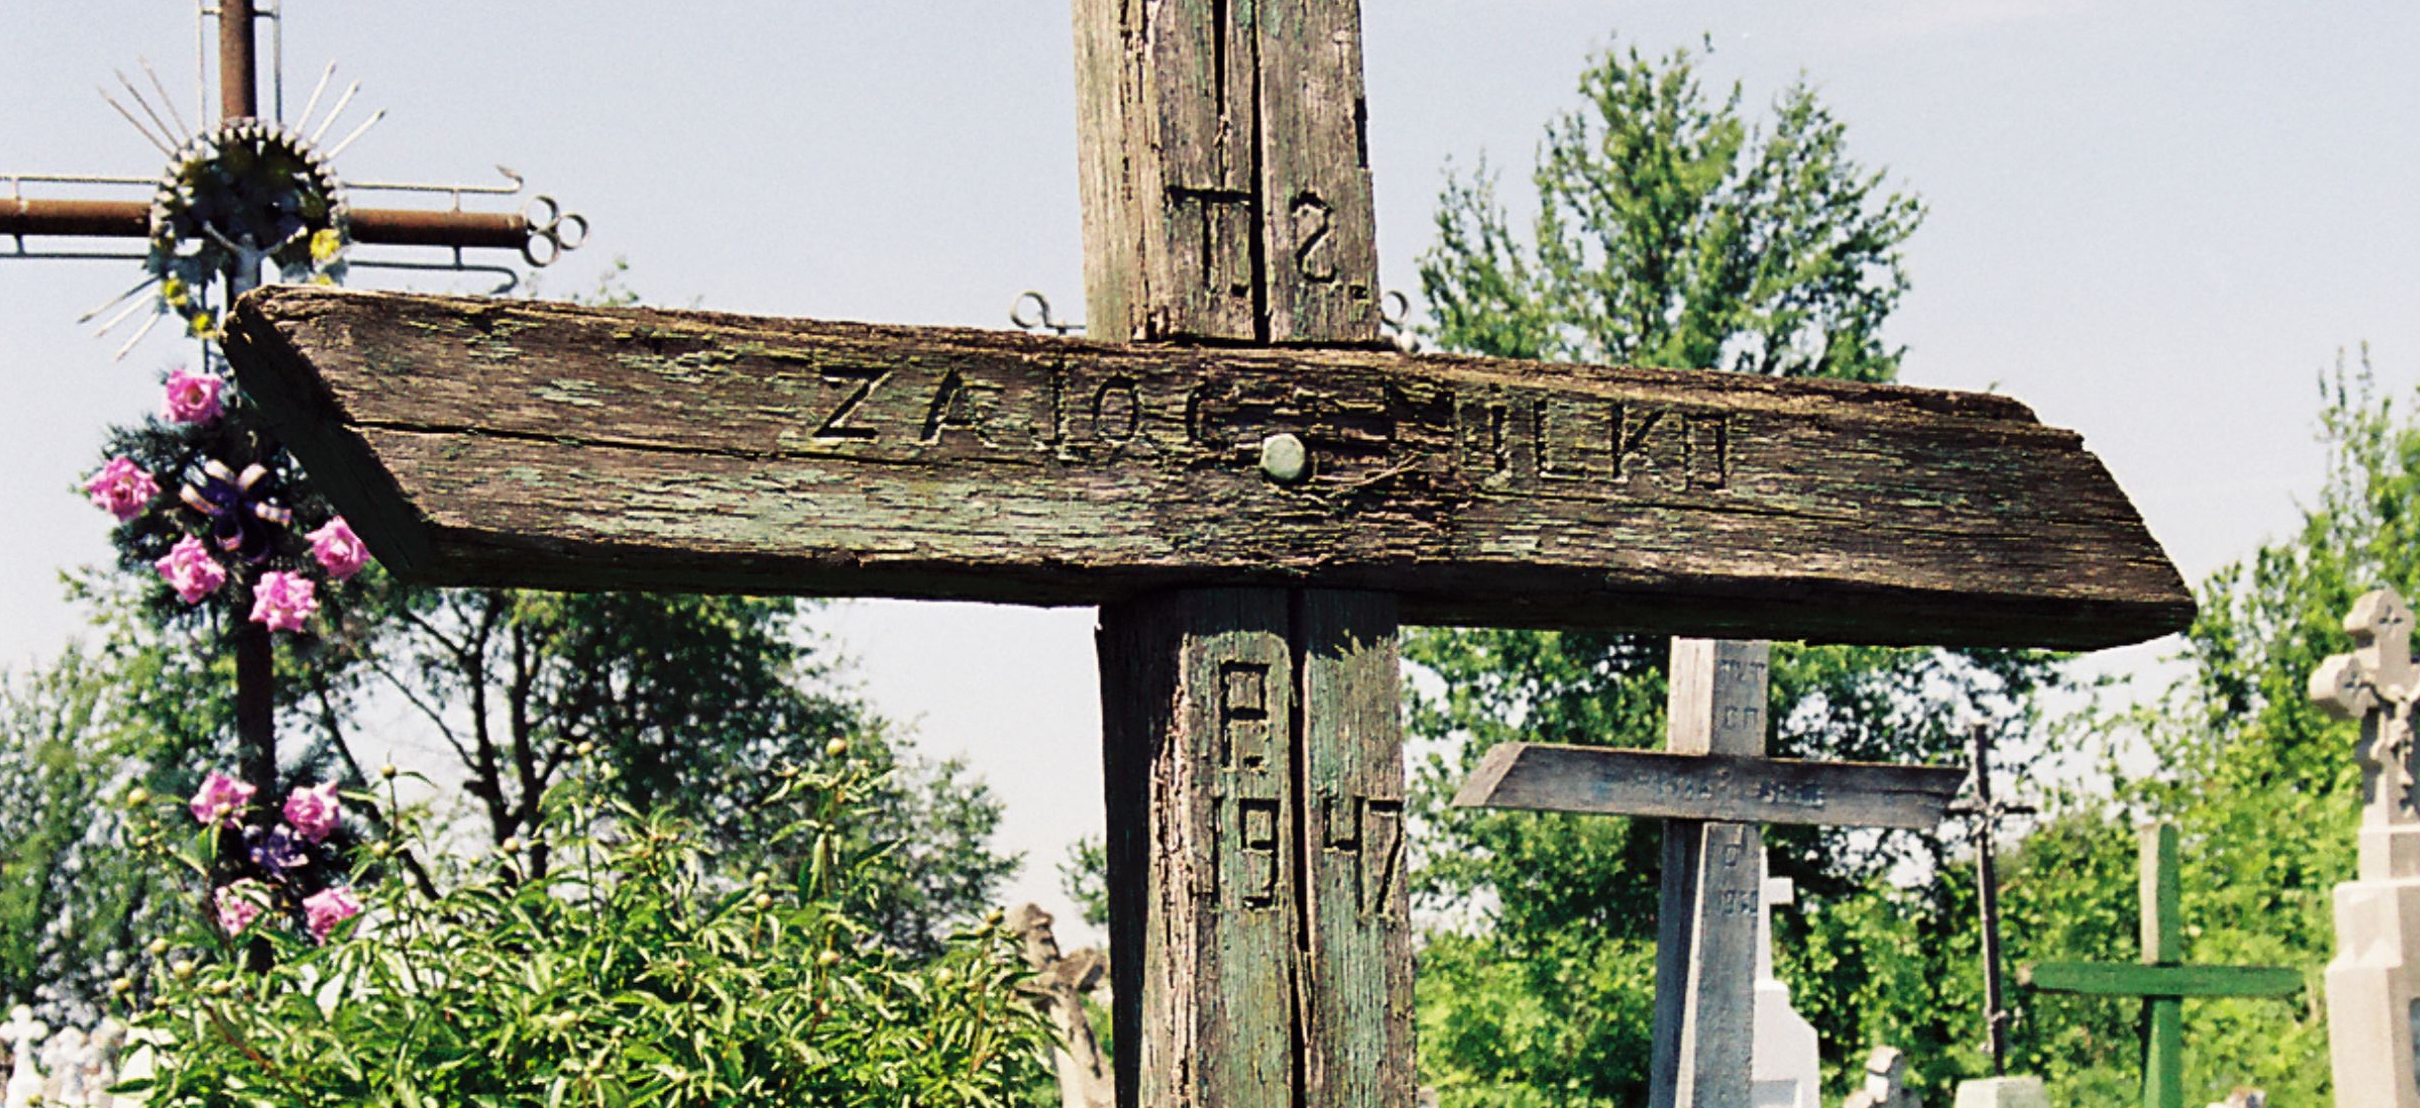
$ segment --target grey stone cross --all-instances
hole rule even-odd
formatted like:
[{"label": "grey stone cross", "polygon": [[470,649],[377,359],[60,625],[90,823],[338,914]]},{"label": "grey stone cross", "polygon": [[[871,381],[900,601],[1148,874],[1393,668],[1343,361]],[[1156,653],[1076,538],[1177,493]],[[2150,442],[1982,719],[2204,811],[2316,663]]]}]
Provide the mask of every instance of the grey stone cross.
[{"label": "grey stone cross", "polygon": [[2308,696],[2332,715],[2361,721],[2360,738],[2355,748],[2362,770],[2365,801],[2358,838],[2358,876],[2333,891],[2337,952],[2326,973],[2332,1068],[2339,1102],[2393,1108],[2420,1108],[2420,965],[2420,814],[2414,807],[2412,708],[2420,682],[2411,654],[2412,610],[2393,589],[2380,589],[2361,595],[2343,621],[2356,649],[2326,659],[2310,676]]},{"label": "grey stone cross", "polygon": [[[2364,773],[2365,827],[2420,824],[2420,811],[2414,804],[2412,707],[2420,682],[2411,654],[2413,611],[2393,589],[2378,589],[2360,596],[2344,620],[2344,628],[2354,639],[2356,650],[2327,658],[2311,675],[2308,691],[2311,699],[2334,716],[2362,721],[2362,738],[2356,750]],[[2365,839],[2361,866],[2363,878],[2420,873],[2420,857],[2382,856],[2375,860],[2386,869],[2372,874],[2369,844]]]}]

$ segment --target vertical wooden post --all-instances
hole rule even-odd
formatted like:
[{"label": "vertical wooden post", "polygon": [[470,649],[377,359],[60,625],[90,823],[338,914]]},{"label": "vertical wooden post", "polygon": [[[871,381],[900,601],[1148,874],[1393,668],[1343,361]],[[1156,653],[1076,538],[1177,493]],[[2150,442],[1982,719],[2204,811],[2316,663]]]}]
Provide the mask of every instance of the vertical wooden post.
[{"label": "vertical wooden post", "polygon": [[[1755,825],[1672,819],[1665,824],[1662,889],[1659,905],[1655,1018],[1649,1103],[1654,1108],[1748,1108],[1750,1095],[1754,975],[1741,969],[1754,964],[1762,875],[1761,829]],[[1675,638],[1669,672],[1669,748],[1673,753],[1760,756],[1765,748],[1769,642]]]},{"label": "vertical wooden post", "polygon": [[[1101,624],[1117,1089],[1125,1108],[1400,1108],[1413,1100],[1411,949],[1403,865],[1403,790],[1394,598],[1376,594],[1310,590],[1183,589],[1103,608]],[[1101,339],[1352,344],[1376,339],[1376,266],[1356,0],[1074,0],[1089,332]]]},{"label": "vertical wooden post", "polygon": [[[2178,965],[2184,960],[2181,914],[2181,883],[2178,830],[2166,822],[2140,827],[2141,961],[2147,965]],[[2184,1104],[2183,1076],[2182,999],[2176,996],[2149,996],[2145,1001],[2148,1023],[2144,1047],[2144,1108],[2181,1108]]]},{"label": "vertical wooden post", "polygon": [[1373,342],[1377,335],[1374,209],[1367,155],[1358,7],[1353,0],[1074,0],[1088,334],[1107,341],[1186,339],[1308,344]]}]

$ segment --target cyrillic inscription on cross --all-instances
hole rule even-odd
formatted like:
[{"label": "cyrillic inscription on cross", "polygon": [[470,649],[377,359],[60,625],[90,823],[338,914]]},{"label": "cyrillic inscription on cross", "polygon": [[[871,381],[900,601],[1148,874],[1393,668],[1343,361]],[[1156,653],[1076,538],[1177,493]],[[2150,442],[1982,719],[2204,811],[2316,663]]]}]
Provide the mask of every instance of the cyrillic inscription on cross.
[{"label": "cyrillic inscription on cross", "polygon": [[1750,1104],[1752,1023],[1763,864],[1760,822],[1927,829],[1941,820],[1964,775],[1956,768],[1766,760],[1769,642],[1675,639],[1671,649],[1668,753],[1652,754],[1611,748],[1512,743],[1491,748],[1453,803],[1458,807],[1511,808],[1667,818],[1659,908],[1656,1020],[1649,1103],[1656,1108],[1730,1108]]},{"label": "cyrillic inscription on cross", "polygon": [[[420,580],[575,587],[674,587],[1099,605],[1119,1102],[1153,1108],[1400,1108],[1412,1101],[1411,1003],[1395,630],[1405,614],[1434,622],[1806,636],[1874,642],[2089,646],[2139,640],[2183,625],[2192,601],[2127,500],[2079,442],[2006,399],[1886,387],[1404,355],[1375,343],[1375,277],[1356,5],[1349,0],[1076,0],[1090,333],[1138,343],[370,294],[263,292],[239,306],[229,347],[245,383],[388,568]],[[1958,778],[1911,789],[1895,767],[1813,768],[1704,754],[1664,773],[1664,805],[1689,818],[1931,822]],[[1748,925],[1731,945],[1744,989],[1753,964],[1754,830],[1705,827],[1709,889],[1745,866],[1744,899],[1701,899]]]},{"label": "cyrillic inscription on cross", "polygon": [[2310,675],[2309,696],[2329,713],[2362,722],[2356,750],[2364,785],[2356,880],[2338,886],[2334,895],[2338,950],[2326,974],[2332,1066],[2336,1093],[2343,1102],[2395,1108],[2420,1108],[2420,967],[2413,962],[2420,954],[2420,811],[2414,807],[2413,703],[2420,690],[2420,673],[2411,656],[2413,613],[2396,591],[2380,588],[2358,598],[2343,622],[2357,649],[2327,659]]}]

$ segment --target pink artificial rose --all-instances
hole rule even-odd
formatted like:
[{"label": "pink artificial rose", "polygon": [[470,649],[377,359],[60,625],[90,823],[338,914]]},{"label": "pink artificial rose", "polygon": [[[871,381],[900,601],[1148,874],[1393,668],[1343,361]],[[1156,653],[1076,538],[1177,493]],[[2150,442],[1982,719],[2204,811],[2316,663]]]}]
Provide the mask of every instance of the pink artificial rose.
[{"label": "pink artificial rose", "polygon": [[219,417],[223,411],[220,392],[224,382],[213,374],[189,374],[180,368],[171,372],[166,383],[162,413],[171,422],[187,424],[206,423]]},{"label": "pink artificial rose", "polygon": [[154,565],[160,575],[186,604],[196,603],[222,586],[227,578],[226,572],[208,555],[206,546],[196,537],[188,536],[181,539],[167,555],[155,561]]},{"label": "pink artificial rose", "polygon": [[109,460],[98,473],[87,482],[84,488],[93,504],[108,511],[120,521],[126,521],[141,513],[145,507],[160,491],[153,477],[127,457],[120,455]]},{"label": "pink artificial rose", "polygon": [[312,544],[313,556],[333,580],[342,582],[357,574],[370,560],[369,552],[342,517],[337,517],[306,536]]},{"label": "pink artificial rose", "polygon": [[340,810],[336,783],[328,782],[313,788],[293,790],[283,805],[284,820],[298,834],[312,843],[323,842],[340,824]]},{"label": "pink artificial rose", "polygon": [[331,888],[303,899],[308,929],[316,941],[324,943],[337,925],[359,915],[364,907],[349,888]]},{"label": "pink artificial rose", "polygon": [[213,825],[239,812],[250,802],[256,791],[255,787],[221,772],[212,771],[190,802],[189,808],[196,821],[205,825]]},{"label": "pink artificial rose", "polygon": [[270,631],[296,631],[302,628],[306,620],[318,610],[314,583],[300,574],[278,571],[264,573],[254,588],[255,602],[250,617],[252,621],[266,624]]},{"label": "pink artificial rose", "polygon": [[262,914],[266,907],[266,888],[254,879],[244,879],[216,888],[214,895],[216,921],[224,932],[230,936],[240,934]]}]

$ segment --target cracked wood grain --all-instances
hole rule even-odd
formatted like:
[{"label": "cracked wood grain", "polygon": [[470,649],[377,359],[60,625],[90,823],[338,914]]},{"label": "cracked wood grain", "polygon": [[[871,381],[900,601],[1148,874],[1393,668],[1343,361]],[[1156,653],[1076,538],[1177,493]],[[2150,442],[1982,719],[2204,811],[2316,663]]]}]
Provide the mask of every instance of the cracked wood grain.
[{"label": "cracked wood grain", "polygon": [[[2079,440],[2002,397],[1905,388],[1349,350],[1121,346],[1017,334],[276,287],[248,295],[233,314],[227,345],[245,387],[389,568],[423,581],[577,588],[649,587],[1089,605],[1182,585],[1315,585],[1391,591],[1410,622],[1637,630],[1873,642],[2100,647],[2181,629],[2194,609],[2180,578],[2123,493]],[[1311,476],[1285,486],[1258,471],[1259,442],[1283,430],[1310,445]]]}]

